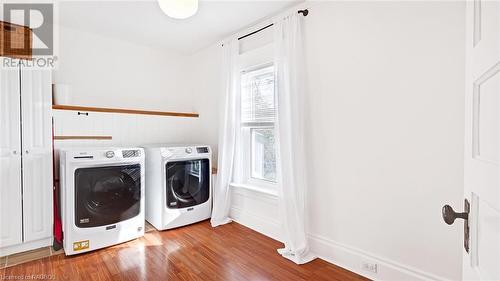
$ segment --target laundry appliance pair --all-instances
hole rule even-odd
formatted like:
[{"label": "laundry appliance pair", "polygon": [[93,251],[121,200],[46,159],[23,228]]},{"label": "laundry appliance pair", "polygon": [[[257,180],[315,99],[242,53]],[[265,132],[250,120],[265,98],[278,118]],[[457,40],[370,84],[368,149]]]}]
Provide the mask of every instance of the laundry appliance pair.
[{"label": "laundry appliance pair", "polygon": [[211,148],[205,145],[150,145],[145,147],[122,148],[62,149],[60,154],[61,211],[64,237],[63,244],[66,255],[78,254],[121,243],[140,237],[144,235],[145,219],[159,230],[171,229],[204,220],[210,218],[212,206],[211,169]]}]

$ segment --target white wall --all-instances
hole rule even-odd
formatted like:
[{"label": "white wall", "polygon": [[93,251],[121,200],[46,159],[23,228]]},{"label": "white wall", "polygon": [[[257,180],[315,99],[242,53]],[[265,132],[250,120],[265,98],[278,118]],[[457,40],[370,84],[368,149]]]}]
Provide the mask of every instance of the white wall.
[{"label": "white wall", "polygon": [[61,83],[71,85],[71,100],[73,104],[88,106],[119,107],[171,111],[195,111],[192,101],[190,88],[186,85],[191,82],[187,75],[191,68],[187,61],[188,57],[171,52],[110,37],[68,28],[62,26],[59,30],[59,43],[58,68],[54,73],[54,83]]},{"label": "white wall", "polygon": [[110,37],[68,28],[60,27],[58,67],[54,74],[53,82],[70,85],[71,105],[94,106],[184,112],[196,112],[200,114],[200,118],[187,118],[88,112],[88,116],[78,115],[76,111],[54,111],[56,135],[83,135],[112,136],[112,141],[56,141],[56,148],[71,146],[108,146],[112,145],[131,146],[152,143],[216,143],[211,136],[212,131],[205,126],[217,110],[216,100],[193,89],[192,68],[190,57]]},{"label": "white wall", "polygon": [[[309,2],[310,15],[305,19],[305,38],[309,91],[308,137],[310,180],[308,202],[308,229],[312,250],[323,258],[372,278],[386,280],[431,279],[461,279],[462,223],[447,226],[441,219],[441,207],[448,203],[460,210],[463,203],[464,65],[465,17],[464,4],[459,2],[374,2]],[[231,215],[244,224],[273,237],[274,230],[261,219],[278,215],[268,206],[274,201],[266,194],[241,189],[233,194],[233,206]],[[378,274],[372,274],[360,268],[363,261],[378,263]]]},{"label": "white wall", "polygon": [[[310,110],[309,143],[310,191],[308,203],[309,217],[309,232],[312,237],[314,250],[326,257],[342,262],[360,272],[360,265],[334,255],[344,246],[357,255],[361,252],[394,265],[412,268],[432,278],[442,277],[457,280],[461,277],[462,223],[446,226],[441,219],[441,207],[448,202],[460,210],[463,206],[464,64],[465,20],[464,2],[375,2],[332,2],[312,3],[306,22],[306,40]],[[381,272],[375,278],[390,277]]]},{"label": "white wall", "polygon": [[216,44],[201,51],[191,56],[189,60],[190,70],[188,74],[188,79],[192,96],[192,101],[195,107],[201,116],[199,125],[196,134],[196,138],[203,141],[203,143],[211,145],[213,150],[214,159],[217,159],[217,149],[220,112],[225,107],[219,102],[224,93],[224,89],[221,69],[222,59],[222,49],[220,45]]}]

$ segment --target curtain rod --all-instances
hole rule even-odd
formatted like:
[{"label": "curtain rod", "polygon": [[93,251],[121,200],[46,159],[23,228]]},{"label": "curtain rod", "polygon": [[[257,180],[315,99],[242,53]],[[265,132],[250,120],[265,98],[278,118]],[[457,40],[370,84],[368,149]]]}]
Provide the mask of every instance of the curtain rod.
[{"label": "curtain rod", "polygon": [[[268,25],[257,30],[242,36],[237,39],[240,40],[250,36],[268,28],[274,25],[272,23]],[[296,13],[302,14],[304,17],[308,15],[309,12],[308,9],[304,9],[306,10],[300,10]]]}]

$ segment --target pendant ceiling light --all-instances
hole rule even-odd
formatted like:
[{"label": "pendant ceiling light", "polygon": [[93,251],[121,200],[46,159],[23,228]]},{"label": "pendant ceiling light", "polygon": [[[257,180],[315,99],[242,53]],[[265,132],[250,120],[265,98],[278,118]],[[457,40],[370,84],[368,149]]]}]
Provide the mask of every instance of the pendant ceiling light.
[{"label": "pendant ceiling light", "polygon": [[159,5],[161,9],[164,13],[170,17],[177,19],[184,19],[188,18],[192,16],[197,13],[198,7],[198,0],[158,0]]}]

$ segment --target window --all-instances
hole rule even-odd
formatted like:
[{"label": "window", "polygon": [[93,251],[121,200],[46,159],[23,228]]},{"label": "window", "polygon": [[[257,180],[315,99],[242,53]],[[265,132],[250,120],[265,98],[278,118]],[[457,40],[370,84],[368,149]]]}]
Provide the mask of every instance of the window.
[{"label": "window", "polygon": [[276,115],[275,108],[275,89],[274,68],[271,64],[265,66],[244,71],[241,76],[241,109],[242,151],[244,162],[242,166],[244,170],[243,173],[248,182],[266,183],[276,183],[276,165],[275,122]]},{"label": "window", "polygon": [[251,142],[252,148],[251,152],[252,178],[266,180],[274,182],[276,181],[276,158],[275,151],[274,128],[251,128]]}]

